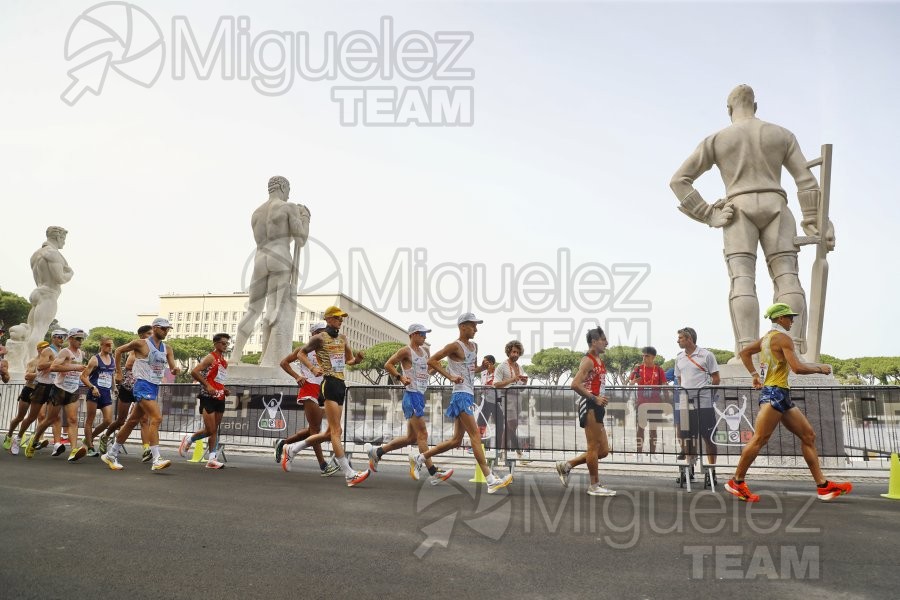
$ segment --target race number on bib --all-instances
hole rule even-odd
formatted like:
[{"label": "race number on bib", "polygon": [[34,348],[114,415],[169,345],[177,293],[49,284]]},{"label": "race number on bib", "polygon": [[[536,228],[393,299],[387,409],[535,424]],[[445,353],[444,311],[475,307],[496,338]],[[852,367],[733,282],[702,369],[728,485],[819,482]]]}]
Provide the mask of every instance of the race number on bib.
[{"label": "race number on bib", "polygon": [[330,354],[330,361],[334,372],[342,373],[345,368],[345,354]]},{"label": "race number on bib", "polygon": [[112,372],[102,372],[98,374],[97,382],[97,386],[102,388],[109,389],[112,387]]}]

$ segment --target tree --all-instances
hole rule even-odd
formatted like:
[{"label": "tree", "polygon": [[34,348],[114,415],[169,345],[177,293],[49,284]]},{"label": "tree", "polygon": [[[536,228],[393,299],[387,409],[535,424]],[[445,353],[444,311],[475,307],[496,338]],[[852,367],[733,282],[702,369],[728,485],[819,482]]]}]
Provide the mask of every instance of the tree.
[{"label": "tree", "polygon": [[392,355],[405,345],[399,342],[382,342],[364,350],[364,358],[362,362],[358,364],[349,366],[348,369],[354,371],[360,371],[365,378],[374,385],[381,385],[382,380],[388,375],[384,365]]},{"label": "tree", "polygon": [[91,328],[88,336],[82,344],[82,350],[87,355],[91,355],[99,353],[100,337],[110,337],[113,342],[114,349],[134,339],[135,335],[131,332],[106,326],[99,326]]},{"label": "tree", "polygon": [[242,355],[241,359],[241,363],[256,365],[258,365],[261,358],[262,352],[258,352],[256,353],[246,354]]},{"label": "tree", "polygon": [[718,349],[712,348],[708,348],[708,351],[712,353],[715,357],[718,365],[725,364],[735,356],[734,352],[727,350]]},{"label": "tree", "polygon": [[543,381],[550,385],[561,385],[567,383],[577,370],[581,360],[585,354],[564,348],[554,347],[543,349],[533,355],[531,360],[531,364],[524,367],[524,370],[529,377]]},{"label": "tree", "polygon": [[[634,367],[642,362],[643,357],[640,349],[636,347],[624,346],[615,346],[607,349],[603,357],[607,372],[607,381],[613,385],[625,385]],[[657,364],[661,364],[663,361],[661,356],[656,357]]]},{"label": "tree", "polygon": [[22,323],[26,323],[31,306],[27,299],[12,292],[4,291],[0,288],[0,324],[6,328]]}]

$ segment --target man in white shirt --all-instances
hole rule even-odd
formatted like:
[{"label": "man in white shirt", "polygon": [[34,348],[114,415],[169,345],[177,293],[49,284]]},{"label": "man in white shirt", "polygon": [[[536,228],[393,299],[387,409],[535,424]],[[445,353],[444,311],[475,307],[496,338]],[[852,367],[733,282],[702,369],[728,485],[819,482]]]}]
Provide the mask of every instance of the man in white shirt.
[{"label": "man in white shirt", "polygon": [[707,350],[696,345],[697,333],[692,327],[686,327],[679,330],[677,342],[682,351],[675,358],[675,375],[678,379],[681,392],[676,403],[676,410],[688,410],[688,419],[681,418],[682,428],[688,427],[687,434],[682,436],[683,444],[683,453],[678,457],[692,463],[698,452],[694,448],[695,440],[699,437],[703,439],[707,454],[709,464],[716,464],[717,449],[710,436],[717,419],[713,404],[713,390],[709,389],[708,385],[719,386],[720,380],[718,365],[714,355]]}]

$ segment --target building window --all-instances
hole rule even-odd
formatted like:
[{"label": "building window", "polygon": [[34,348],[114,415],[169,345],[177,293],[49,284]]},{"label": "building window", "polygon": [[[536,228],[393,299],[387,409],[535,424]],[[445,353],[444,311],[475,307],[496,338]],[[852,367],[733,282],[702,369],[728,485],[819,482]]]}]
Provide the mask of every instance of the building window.
[{"label": "building window", "polygon": [[182,312],[178,312],[177,315],[177,320],[180,321],[181,321],[183,317],[183,313]]},{"label": "building window", "polygon": [[218,320],[219,318],[219,313],[220,312],[216,311],[214,313],[214,320]]},{"label": "building window", "polygon": [[236,324],[232,324],[231,327],[231,332],[234,333],[236,332]]},{"label": "building window", "polygon": [[210,314],[208,311],[204,313],[204,320],[209,320],[210,316]]},{"label": "building window", "polygon": [[209,329],[209,324],[207,323],[203,325],[203,331],[204,333],[208,333]]},{"label": "building window", "polygon": [[174,320],[174,313],[170,312],[168,315],[168,318],[170,321]]},{"label": "building window", "polygon": [[236,311],[235,310],[232,314],[232,320],[237,321],[238,319],[238,312]]},{"label": "building window", "polygon": [[201,326],[197,323],[195,323],[194,326],[194,333],[199,332],[199,327]]},{"label": "building window", "polygon": [[199,321],[200,319],[201,313],[199,312],[195,312],[195,320]]},{"label": "building window", "polygon": [[255,343],[255,335],[251,335],[249,339],[249,342],[251,345]]}]

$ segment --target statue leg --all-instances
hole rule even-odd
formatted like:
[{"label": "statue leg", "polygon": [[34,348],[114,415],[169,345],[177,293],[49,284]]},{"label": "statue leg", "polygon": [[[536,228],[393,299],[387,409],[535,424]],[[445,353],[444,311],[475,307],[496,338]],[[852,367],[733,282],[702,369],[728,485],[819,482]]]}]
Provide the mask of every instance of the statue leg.
[{"label": "statue leg", "polygon": [[[290,308],[295,306],[295,300],[288,297],[292,292],[289,270],[271,273],[267,285],[266,312],[262,327],[263,343],[260,365],[267,366],[275,366],[291,351],[291,340],[293,332],[293,319],[296,312],[291,312]],[[285,341],[282,329],[289,327],[288,339]]]},{"label": "statue leg", "polygon": [[756,341],[759,335],[759,304],[755,285],[756,255],[751,253],[738,253],[725,256],[731,283],[729,299],[729,304],[735,338],[735,351],[736,355],[746,346]]},{"label": "statue leg", "polygon": [[806,353],[806,343],[807,311],[805,295],[799,279],[798,257],[796,252],[784,252],[767,257],[767,264],[774,287],[774,302],[782,302],[788,304],[798,314],[790,333],[798,352],[802,355]]},{"label": "statue leg", "polygon": [[266,284],[267,276],[260,276],[260,269],[254,268],[251,283],[248,291],[249,295],[247,311],[238,326],[234,346],[231,353],[230,363],[239,363],[243,353],[243,349],[252,333],[255,325],[262,312],[266,298]]},{"label": "statue leg", "polygon": [[766,201],[771,204],[770,208],[777,216],[762,230],[760,240],[774,288],[774,302],[786,302],[798,315],[790,332],[798,351],[802,356],[806,351],[806,329],[807,315],[806,298],[799,279],[798,250],[793,241],[797,231],[796,222],[783,197],[776,194],[766,194]]}]

